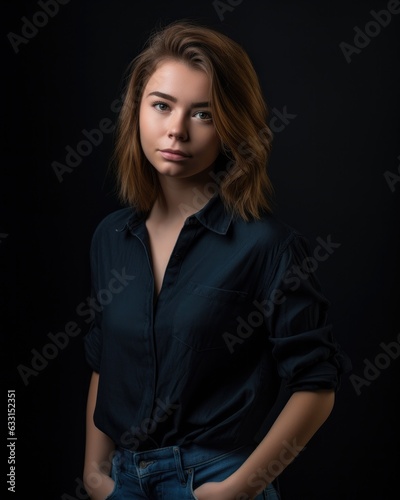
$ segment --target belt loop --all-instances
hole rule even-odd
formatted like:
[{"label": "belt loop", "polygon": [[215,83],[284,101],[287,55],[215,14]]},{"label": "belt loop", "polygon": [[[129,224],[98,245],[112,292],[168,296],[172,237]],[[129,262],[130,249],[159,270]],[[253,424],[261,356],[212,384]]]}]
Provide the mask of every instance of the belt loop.
[{"label": "belt loop", "polygon": [[179,447],[175,446],[173,448],[173,452],[177,471],[178,475],[178,477],[182,485],[186,485],[186,480],[187,482],[184,472]]}]

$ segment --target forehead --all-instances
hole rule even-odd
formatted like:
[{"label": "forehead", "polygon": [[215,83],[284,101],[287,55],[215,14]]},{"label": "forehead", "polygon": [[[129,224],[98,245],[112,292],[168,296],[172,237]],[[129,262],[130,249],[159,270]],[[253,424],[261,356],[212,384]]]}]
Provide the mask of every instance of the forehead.
[{"label": "forehead", "polygon": [[144,96],[145,98],[149,92],[160,91],[169,94],[177,98],[191,98],[191,101],[208,100],[211,88],[211,81],[206,72],[200,69],[194,68],[183,62],[175,60],[166,60],[158,64],[157,68],[150,77],[145,87]]}]

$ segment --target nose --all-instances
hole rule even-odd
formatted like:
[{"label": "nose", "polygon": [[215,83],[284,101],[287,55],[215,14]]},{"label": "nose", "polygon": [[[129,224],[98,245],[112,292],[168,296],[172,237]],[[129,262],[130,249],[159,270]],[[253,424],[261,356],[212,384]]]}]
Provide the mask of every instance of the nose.
[{"label": "nose", "polygon": [[169,138],[178,140],[182,141],[186,141],[188,138],[188,130],[185,117],[183,114],[178,114],[171,116],[169,124],[168,133]]}]

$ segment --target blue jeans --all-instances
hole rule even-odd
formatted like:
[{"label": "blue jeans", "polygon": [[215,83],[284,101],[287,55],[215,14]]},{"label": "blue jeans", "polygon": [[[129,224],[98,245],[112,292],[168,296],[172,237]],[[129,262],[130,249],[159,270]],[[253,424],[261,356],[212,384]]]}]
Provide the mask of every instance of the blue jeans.
[{"label": "blue jeans", "polygon": [[[222,453],[194,446],[187,448],[172,446],[144,452],[135,452],[119,448],[113,459],[111,475],[115,482],[115,488],[106,500],[149,500],[191,500],[196,499],[193,491],[205,482],[222,481],[240,467],[253,450],[250,446],[241,447],[232,451]],[[256,499],[280,500],[279,494],[273,485],[269,485]],[[237,500],[247,498],[238,494]]]}]

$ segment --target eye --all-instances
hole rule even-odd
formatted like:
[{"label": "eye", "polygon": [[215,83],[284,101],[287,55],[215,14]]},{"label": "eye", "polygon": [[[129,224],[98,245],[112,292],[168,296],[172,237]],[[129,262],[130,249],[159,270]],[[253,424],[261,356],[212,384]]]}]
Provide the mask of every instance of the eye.
[{"label": "eye", "polygon": [[211,113],[202,111],[198,111],[200,112],[196,112],[194,116],[196,116],[202,121],[212,121],[212,117]]},{"label": "eye", "polygon": [[152,102],[152,107],[159,111],[165,111],[170,108],[169,107],[165,102],[158,101],[153,103]]}]

